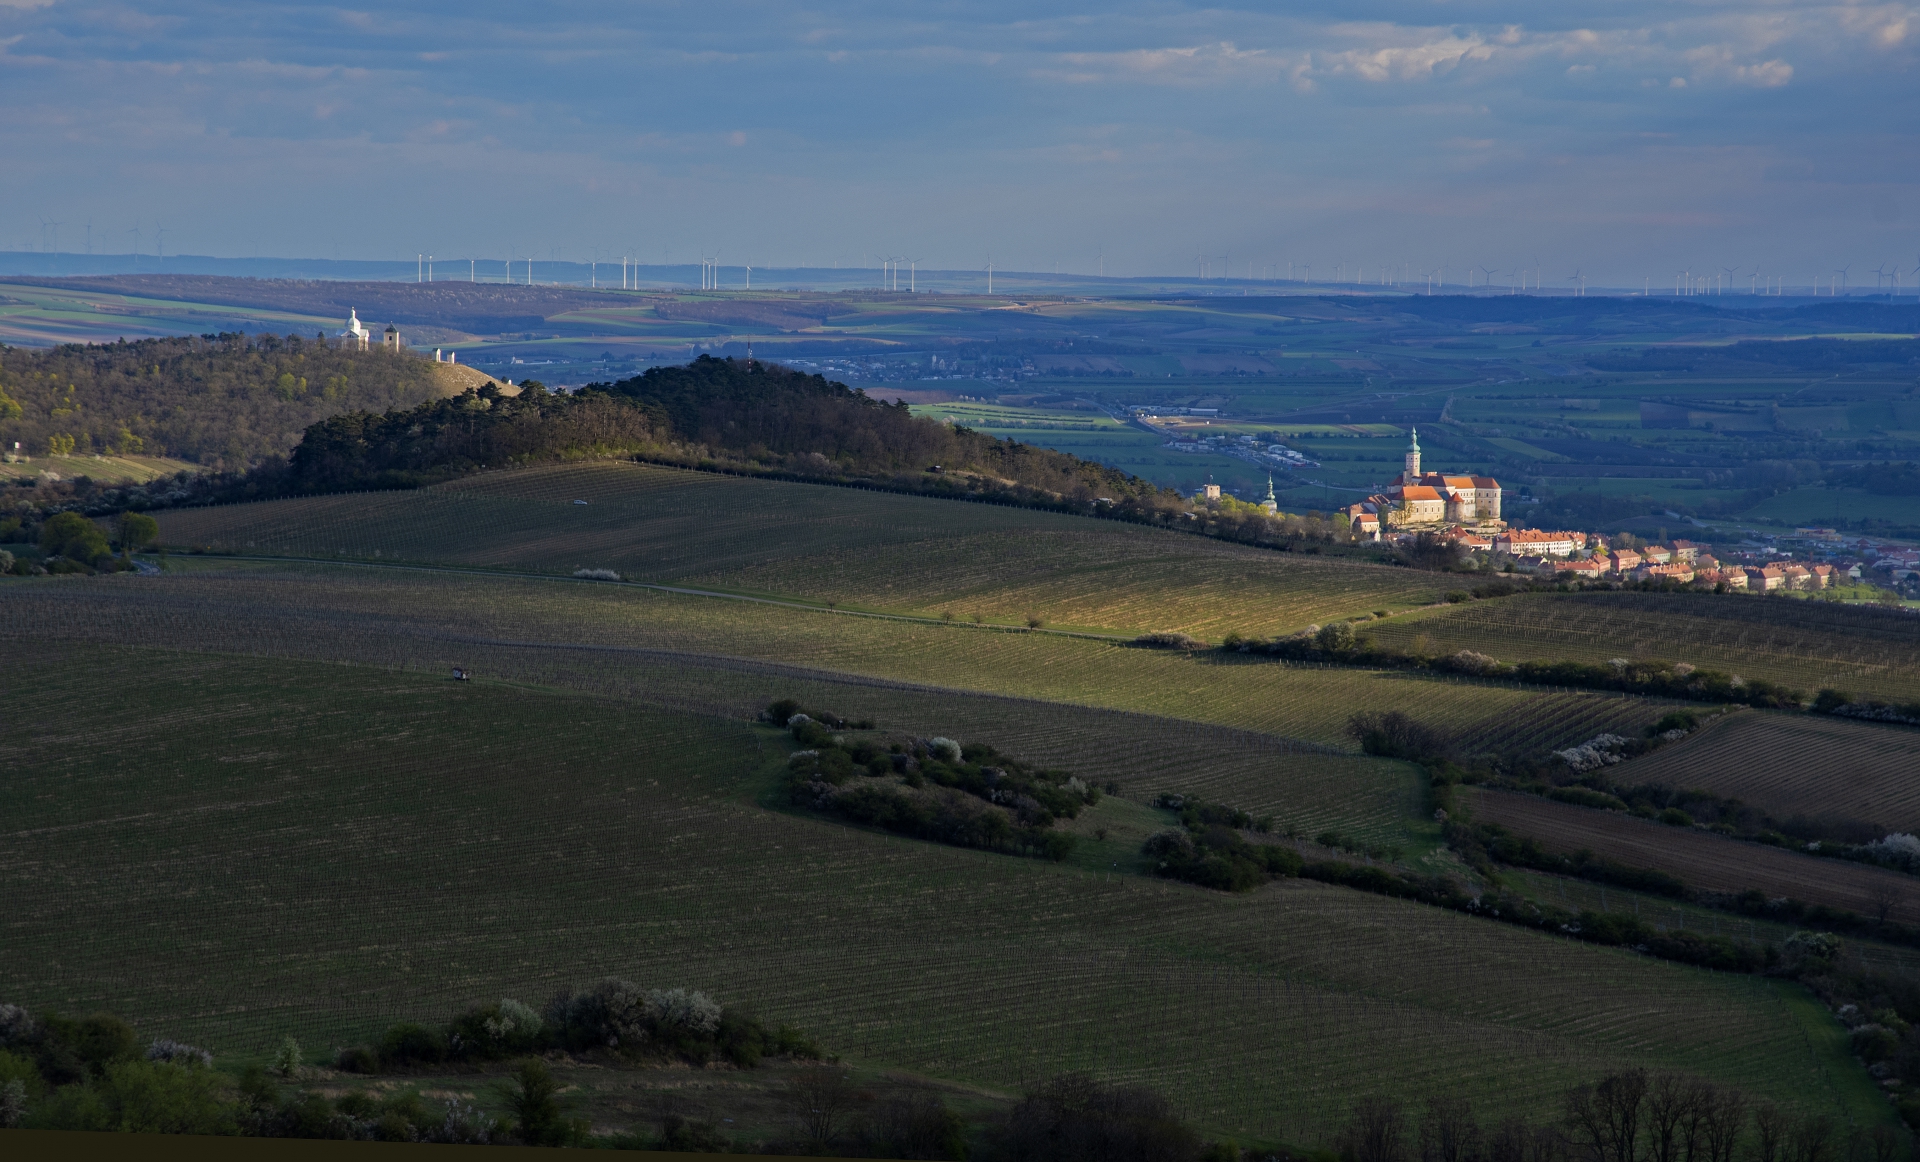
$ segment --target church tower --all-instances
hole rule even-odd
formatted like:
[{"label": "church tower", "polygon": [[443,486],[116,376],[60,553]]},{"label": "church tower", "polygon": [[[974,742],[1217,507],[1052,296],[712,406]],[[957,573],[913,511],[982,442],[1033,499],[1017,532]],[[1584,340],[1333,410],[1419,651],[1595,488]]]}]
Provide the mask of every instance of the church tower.
[{"label": "church tower", "polygon": [[1417,439],[1417,428],[1410,429],[1411,435],[1410,444],[1405,457],[1405,472],[1404,479],[1410,484],[1421,477],[1421,454]]},{"label": "church tower", "polygon": [[1278,515],[1278,506],[1271,476],[1269,476],[1267,494],[1261,505],[1268,515]]}]

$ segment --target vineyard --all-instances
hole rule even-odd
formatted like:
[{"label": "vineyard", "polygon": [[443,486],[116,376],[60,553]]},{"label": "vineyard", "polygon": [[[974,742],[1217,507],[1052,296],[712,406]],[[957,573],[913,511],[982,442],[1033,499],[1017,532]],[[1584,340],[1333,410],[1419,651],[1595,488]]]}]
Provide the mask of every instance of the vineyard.
[{"label": "vineyard", "polygon": [[1678,877],[1695,889],[1737,893],[1756,888],[1770,897],[1788,897],[1874,916],[1883,892],[1898,900],[1890,914],[1909,923],[1920,917],[1920,879],[1864,865],[1797,853],[1700,830],[1663,825],[1618,812],[1566,805],[1534,796],[1480,789],[1470,796],[1474,819],[1499,824],[1563,854],[1585,849],[1630,867],[1659,869]]},{"label": "vineyard", "polygon": [[[481,650],[574,646],[753,659],[868,677],[1133,712],[1226,726],[1325,747],[1351,749],[1344,727],[1355,711],[1400,708],[1449,734],[1471,739],[1525,741],[1540,749],[1583,741],[1597,728],[1636,730],[1659,714],[1646,702],[1600,693],[1555,693],[1464,678],[1141,649],[1118,643],[955,624],[917,623],[596,583],[299,564],[275,569],[211,567],[162,578],[114,577],[79,586],[37,582],[8,590],[23,627],[57,623],[90,640],[166,645],[187,640],[224,650],[373,661],[435,670],[479,658]],[[620,662],[596,663],[576,649],[565,666],[588,674],[577,687],[594,690],[620,673]]]},{"label": "vineyard", "polygon": [[1684,1068],[1790,1104],[1872,1122],[1888,1109],[1845,1055],[1843,1032],[1772,981],[1695,970],[1364,893],[1295,881],[1241,896],[880,836],[756,807],[742,795],[791,743],[738,720],[652,709],[627,699],[480,680],[467,684],[396,668],[105,645],[65,645],[54,658],[16,634],[0,645],[12,681],[0,756],[10,773],[0,883],[10,906],[0,985],[10,1000],[74,1011],[102,1005],[224,1053],[261,1053],[288,1032],[324,1052],[400,1017],[434,1017],[471,1000],[506,995],[532,1000],[606,973],[698,988],[804,1027],[847,1057],[1003,1090],[1073,1067],[1158,1087],[1210,1132],[1326,1141],[1365,1078],[1368,1092],[1455,1093],[1481,1101],[1485,1116],[1552,1109],[1563,1087],[1625,1064]]},{"label": "vineyard", "polygon": [[1398,649],[1439,655],[1469,648],[1509,662],[1538,659],[1602,662],[1615,657],[1664,659],[1782,683],[1808,694],[1829,685],[1862,695],[1896,701],[1920,700],[1920,619],[1894,611],[1779,598],[1630,592],[1527,596],[1472,603],[1429,615],[1393,620],[1370,630],[1380,643]]},{"label": "vineyard", "polygon": [[1871,839],[1892,831],[1920,832],[1920,783],[1914,777],[1920,734],[1911,729],[1807,715],[1761,712],[1735,714],[1695,736],[1616,770],[1615,777],[1629,783],[1658,783],[1680,788],[1700,787],[1753,805],[1784,821],[1797,816],[1836,823],[1851,822],[1875,833]]},{"label": "vineyard", "polygon": [[1365,563],[1255,549],[1131,524],[992,505],[608,462],[490,473],[422,491],[355,494],[160,513],[163,540],[173,546],[324,559],[401,560],[565,574],[582,567],[611,569],[631,578],[785,595],[857,607],[1019,624],[1031,613],[1058,625],[1129,633],[1172,629],[1214,639],[1230,631],[1268,635],[1327,619],[1434,602],[1441,588],[1432,575]]}]

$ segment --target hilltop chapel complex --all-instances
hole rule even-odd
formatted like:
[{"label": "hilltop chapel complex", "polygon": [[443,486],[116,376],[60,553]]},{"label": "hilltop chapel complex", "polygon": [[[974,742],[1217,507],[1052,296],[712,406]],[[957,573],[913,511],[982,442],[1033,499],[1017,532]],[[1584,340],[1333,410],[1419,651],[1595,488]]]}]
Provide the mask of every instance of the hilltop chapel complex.
[{"label": "hilltop chapel complex", "polygon": [[1411,434],[1403,473],[1384,490],[1347,509],[1355,534],[1378,539],[1384,528],[1398,531],[1435,530],[1450,524],[1489,534],[1506,528],[1501,516],[1502,490],[1498,481],[1490,477],[1423,474],[1416,428]]}]

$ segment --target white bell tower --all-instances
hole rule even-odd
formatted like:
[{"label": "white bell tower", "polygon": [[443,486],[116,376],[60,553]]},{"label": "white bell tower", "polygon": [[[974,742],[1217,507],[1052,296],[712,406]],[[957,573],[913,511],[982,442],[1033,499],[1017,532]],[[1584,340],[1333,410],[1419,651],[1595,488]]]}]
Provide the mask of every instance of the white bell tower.
[{"label": "white bell tower", "polygon": [[1417,428],[1410,429],[1411,433],[1410,445],[1405,456],[1405,479],[1410,483],[1420,478],[1421,474],[1421,454],[1417,439]]}]

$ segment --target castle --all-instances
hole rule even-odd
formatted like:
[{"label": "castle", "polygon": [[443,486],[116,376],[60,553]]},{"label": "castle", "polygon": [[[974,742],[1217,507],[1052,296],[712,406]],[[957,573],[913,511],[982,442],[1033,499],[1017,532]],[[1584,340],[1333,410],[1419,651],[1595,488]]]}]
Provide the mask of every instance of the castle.
[{"label": "castle", "polygon": [[1468,526],[1485,533],[1505,528],[1501,515],[1502,489],[1497,480],[1489,477],[1422,473],[1420,448],[1414,428],[1405,457],[1403,472],[1381,493],[1370,496],[1363,502],[1347,508],[1355,534],[1375,538],[1386,528],[1410,531],[1437,528],[1446,525]]}]

